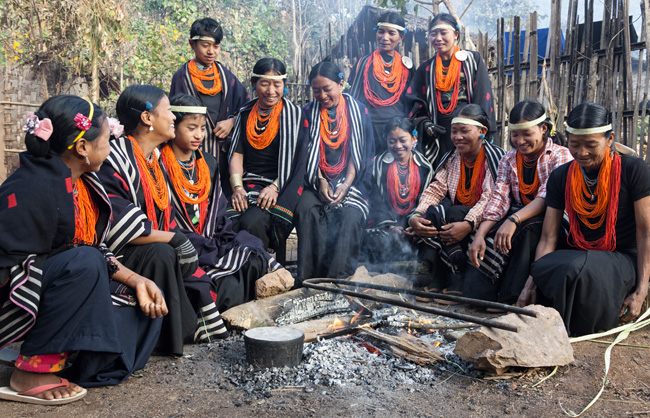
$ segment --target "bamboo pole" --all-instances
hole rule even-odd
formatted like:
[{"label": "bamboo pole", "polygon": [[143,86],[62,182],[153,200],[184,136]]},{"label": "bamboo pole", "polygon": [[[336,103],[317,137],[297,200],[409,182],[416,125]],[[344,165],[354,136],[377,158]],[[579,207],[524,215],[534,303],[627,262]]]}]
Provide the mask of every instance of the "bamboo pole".
[{"label": "bamboo pole", "polygon": [[514,103],[518,103],[521,99],[521,93],[520,82],[521,78],[520,69],[520,50],[521,28],[521,20],[519,16],[515,16],[513,23],[513,39],[514,61],[513,77],[514,95]]},{"label": "bamboo pole", "polygon": [[530,44],[530,67],[528,77],[529,75],[529,98],[536,98],[538,85],[538,48],[537,25],[537,12],[533,12],[531,15]]}]

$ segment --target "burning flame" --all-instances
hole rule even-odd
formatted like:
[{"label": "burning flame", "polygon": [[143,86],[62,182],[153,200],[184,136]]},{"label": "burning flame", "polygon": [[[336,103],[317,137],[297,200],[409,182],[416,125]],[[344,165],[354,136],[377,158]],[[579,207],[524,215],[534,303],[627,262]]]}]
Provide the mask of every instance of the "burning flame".
[{"label": "burning flame", "polygon": [[364,310],[359,310],[359,312],[351,319],[350,324],[351,325],[359,318],[363,311]]},{"label": "burning flame", "polygon": [[331,324],[327,327],[333,329],[341,328],[345,325],[344,324],[337,316],[333,321],[332,324]]}]

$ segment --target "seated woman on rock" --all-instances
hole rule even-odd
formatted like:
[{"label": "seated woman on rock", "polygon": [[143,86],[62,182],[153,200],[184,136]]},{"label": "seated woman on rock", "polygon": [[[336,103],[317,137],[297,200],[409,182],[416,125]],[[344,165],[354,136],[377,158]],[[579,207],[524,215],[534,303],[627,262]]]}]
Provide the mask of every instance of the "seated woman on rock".
[{"label": "seated woman on rock", "polygon": [[[62,95],[51,97],[34,113],[30,113],[23,127],[27,151],[20,154],[21,167],[0,186],[0,324],[0,347],[23,340],[9,387],[0,388],[0,399],[42,404],[62,404],[81,399],[86,393],[85,387],[112,385],[122,382],[134,371],[144,367],[158,339],[163,315],[168,313],[162,293],[153,282],[131,270],[134,266],[127,261],[118,262],[103,242],[110,225],[112,213],[108,198],[96,174],[109,152],[109,123],[103,111],[96,105],[77,96]],[[73,364],[64,370],[67,358],[77,352]],[[78,384],[69,383],[64,375]]]},{"label": "seated woman on rock", "polygon": [[312,68],[308,78],[315,99],[305,107],[309,119],[310,137],[306,184],[296,210],[296,224],[298,235],[298,277],[300,281],[314,277],[337,277],[353,273],[358,261],[364,225],[368,214],[368,202],[372,176],[371,166],[374,150],[372,123],[366,107],[347,94],[343,94],[344,85],[343,74],[332,61],[323,61]]},{"label": "seated woman on rock", "polygon": [[384,136],[388,149],[374,158],[372,191],[370,195],[370,214],[364,237],[364,255],[371,263],[380,263],[390,261],[414,259],[417,254],[417,247],[414,242],[414,234],[408,223],[408,218],[417,205],[420,197],[431,181],[433,174],[433,168],[423,155],[415,149],[418,134],[412,121],[407,118],[396,116],[386,123]]},{"label": "seated woman on rock", "polygon": [[[258,287],[273,276],[286,282],[281,290],[287,290],[293,286],[293,279],[290,273],[279,265],[266,251],[261,241],[245,231],[233,232],[231,220],[226,216],[227,202],[222,192],[217,161],[212,155],[202,152],[199,148],[204,138],[206,127],[206,110],[196,98],[188,95],[180,94],[171,98],[171,109],[176,118],[175,123],[175,138],[161,148],[162,160],[171,183],[171,200],[174,207],[174,218],[183,230],[195,232],[188,235],[199,255],[199,263],[215,283],[218,289],[215,303],[218,309],[222,311],[253,298],[253,283]],[[259,280],[261,274],[266,274],[265,265],[276,272]]]},{"label": "seated woman on rock", "polygon": [[[570,336],[578,336],[613,328],[621,321],[630,321],[639,316],[648,291],[648,279],[650,275],[650,169],[642,159],[615,153],[612,148],[614,135],[607,110],[598,104],[585,102],[576,106],[570,113],[567,121],[568,147],[575,160],[559,167],[552,173],[547,183],[546,210],[542,234],[530,275],[516,305],[523,306],[538,301],[560,312]],[[567,213],[570,224],[569,237],[564,241],[561,228],[563,212]]]},{"label": "seated woman on rock", "polygon": [[465,296],[511,304],[515,303],[525,283],[540,238],[545,208],[546,184],[550,173],[558,167],[573,159],[566,148],[554,142],[564,143],[563,135],[555,132],[543,106],[535,100],[524,100],[515,105],[510,112],[509,123],[510,140],[513,147],[500,161],[496,184],[482,220],[468,251],[470,262],[477,268],[469,268],[465,280]]},{"label": "seated woman on rock", "polygon": [[484,138],[488,131],[489,121],[485,111],[476,104],[463,106],[451,122],[451,138],[455,147],[444,156],[434,175],[434,179],[424,192],[416,209],[409,222],[415,233],[435,250],[426,258],[432,262],[432,281],[426,290],[463,295],[463,280],[467,266],[466,252],[469,241],[469,236],[479,225],[495,184],[498,162],[506,152]]},{"label": "seated woman on rock", "polygon": [[377,154],[386,151],[386,142],[384,136],[384,127],[389,120],[397,116],[406,117],[411,109],[412,103],[406,92],[415,71],[411,59],[400,55],[396,50],[406,34],[406,25],[402,16],[395,12],[386,12],[379,17],[375,29],[378,48],[373,52],[361,58],[357,63],[350,75],[350,95],[368,107],[373,124],[375,146]]},{"label": "seated woman on rock", "polygon": [[233,230],[238,231],[245,230],[262,240],[265,248],[280,249],[293,228],[294,211],[301,194],[304,178],[308,140],[307,122],[302,109],[283,97],[285,88],[286,68],[282,62],[273,58],[263,58],[254,65],[251,81],[257,97],[242,108],[235,123],[229,157],[230,167],[230,180],[232,188],[231,205],[227,214],[233,221]]}]

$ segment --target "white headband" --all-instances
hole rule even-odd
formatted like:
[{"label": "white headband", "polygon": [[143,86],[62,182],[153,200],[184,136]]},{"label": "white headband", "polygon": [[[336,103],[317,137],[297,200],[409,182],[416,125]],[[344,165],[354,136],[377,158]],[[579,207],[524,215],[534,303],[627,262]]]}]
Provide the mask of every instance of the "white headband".
[{"label": "white headband", "polygon": [[171,105],[171,111],[174,112],[182,113],[201,114],[206,114],[207,112],[207,107],[193,106],[175,106]]},{"label": "white headband", "polygon": [[393,28],[399,31],[404,31],[407,29],[403,27],[402,26],[386,22],[378,22],[377,25],[377,27],[384,27]]},{"label": "white headband", "polygon": [[441,23],[436,25],[429,30],[429,32],[436,30],[444,29],[453,30],[451,31],[456,31],[458,30],[449,24],[445,23]]},{"label": "white headband", "polygon": [[195,36],[189,39],[194,40],[200,40],[211,41],[216,43],[216,39],[214,37],[206,36]]},{"label": "white headband", "polygon": [[545,112],[542,116],[534,120],[521,123],[509,123],[508,126],[511,131],[514,130],[526,129],[531,127],[536,126],[543,122],[547,119],[547,116]]},{"label": "white headband", "polygon": [[268,75],[262,74],[262,75],[254,73],[252,73],[252,77],[263,78],[273,80],[280,80],[288,78],[286,74],[280,75]]},{"label": "white headband", "polygon": [[612,130],[612,124],[607,125],[598,127],[588,128],[583,129],[573,128],[570,126],[566,126],[566,132],[576,135],[585,135],[603,133],[607,132]]},{"label": "white headband", "polygon": [[455,117],[454,119],[453,117],[451,124],[462,124],[471,125],[479,127],[485,127],[484,125],[479,122],[476,121],[468,118],[459,117]]}]

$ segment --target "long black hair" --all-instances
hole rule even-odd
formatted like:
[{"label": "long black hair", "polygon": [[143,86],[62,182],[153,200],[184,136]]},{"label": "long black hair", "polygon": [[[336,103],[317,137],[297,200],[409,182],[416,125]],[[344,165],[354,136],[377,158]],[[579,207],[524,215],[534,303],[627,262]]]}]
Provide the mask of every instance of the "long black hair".
[{"label": "long black hair", "polygon": [[473,120],[480,123],[489,130],[489,121],[488,117],[486,113],[482,107],[476,104],[468,104],[463,106],[458,109],[454,116],[462,117]]},{"label": "long black hair", "polygon": [[[521,123],[535,120],[543,116],[546,112],[542,104],[533,99],[526,99],[517,103],[511,110],[509,116],[509,124]],[[565,145],[565,137],[561,133],[553,131],[553,124],[548,116],[543,122],[540,122],[539,126],[546,125],[547,129],[543,137],[545,142],[552,134],[552,139],[557,145]]]},{"label": "long black hair", "polygon": [[[567,125],[573,128],[580,129],[587,129],[596,127],[605,126],[611,123],[610,115],[606,108],[599,104],[591,102],[582,102],[573,108],[569,114],[567,120]],[[608,138],[611,134],[612,130],[603,133],[603,136]]]},{"label": "long black hair", "polygon": [[214,38],[214,42],[217,44],[220,44],[223,38],[223,30],[220,24],[215,20],[211,18],[203,18],[194,21],[191,26],[190,33],[190,38],[197,36],[208,36]]},{"label": "long black hair", "polygon": [[[200,100],[196,97],[181,93],[179,93],[170,98],[170,102],[171,106],[203,107],[204,106]],[[199,115],[206,116],[205,114],[199,113],[194,113],[172,111],[176,118],[175,122],[175,126],[179,125],[185,117],[193,115]]]},{"label": "long black hair", "polygon": [[25,143],[28,152],[37,157],[43,157],[49,154],[60,155],[66,151],[81,131],[74,120],[78,113],[86,117],[90,116],[90,106],[94,107],[90,128],[84,132],[82,138],[90,142],[94,141],[101,133],[101,128],[106,117],[102,109],[97,105],[77,96],[71,95],[57,95],[46,100],[34,114],[41,120],[47,118],[51,120],[53,131],[49,138],[45,140],[28,131],[25,135]]},{"label": "long black hair", "polygon": [[327,57],[322,61],[314,66],[310,72],[308,79],[310,83],[315,78],[318,76],[322,76],[338,84],[343,80],[343,74],[340,69],[335,63],[331,61],[331,58]]},{"label": "long black hair", "polygon": [[458,23],[454,17],[450,14],[446,13],[440,13],[431,20],[429,24],[429,32],[435,26],[439,23],[445,23],[451,25],[454,29],[457,34],[459,33],[459,27]]},{"label": "long black hair", "polygon": [[[262,75],[271,72],[275,73],[277,75],[286,75],[286,67],[284,63],[278,59],[274,58],[266,57],[257,61],[253,68],[253,73],[255,74]],[[250,81],[253,87],[260,78],[261,77],[251,77]],[[283,84],[285,81],[283,79]]]},{"label": "long black hair", "polygon": [[151,85],[131,85],[126,88],[119,97],[116,104],[116,112],[121,124],[124,125],[124,131],[127,135],[132,133],[141,121],[140,117],[144,111],[148,111],[154,113],[161,99],[166,96],[165,92],[159,88]]},{"label": "long black hair", "polygon": [[384,138],[387,138],[389,133],[396,128],[398,128],[406,132],[410,135],[414,136],[415,126],[412,120],[406,117],[394,116],[386,124],[384,130]]},{"label": "long black hair", "polygon": [[[406,28],[406,24],[404,18],[399,14],[395,12],[386,12],[379,17],[377,23],[377,27],[381,23],[389,23],[397,25]],[[407,32],[397,30],[400,34],[404,34]]]}]

